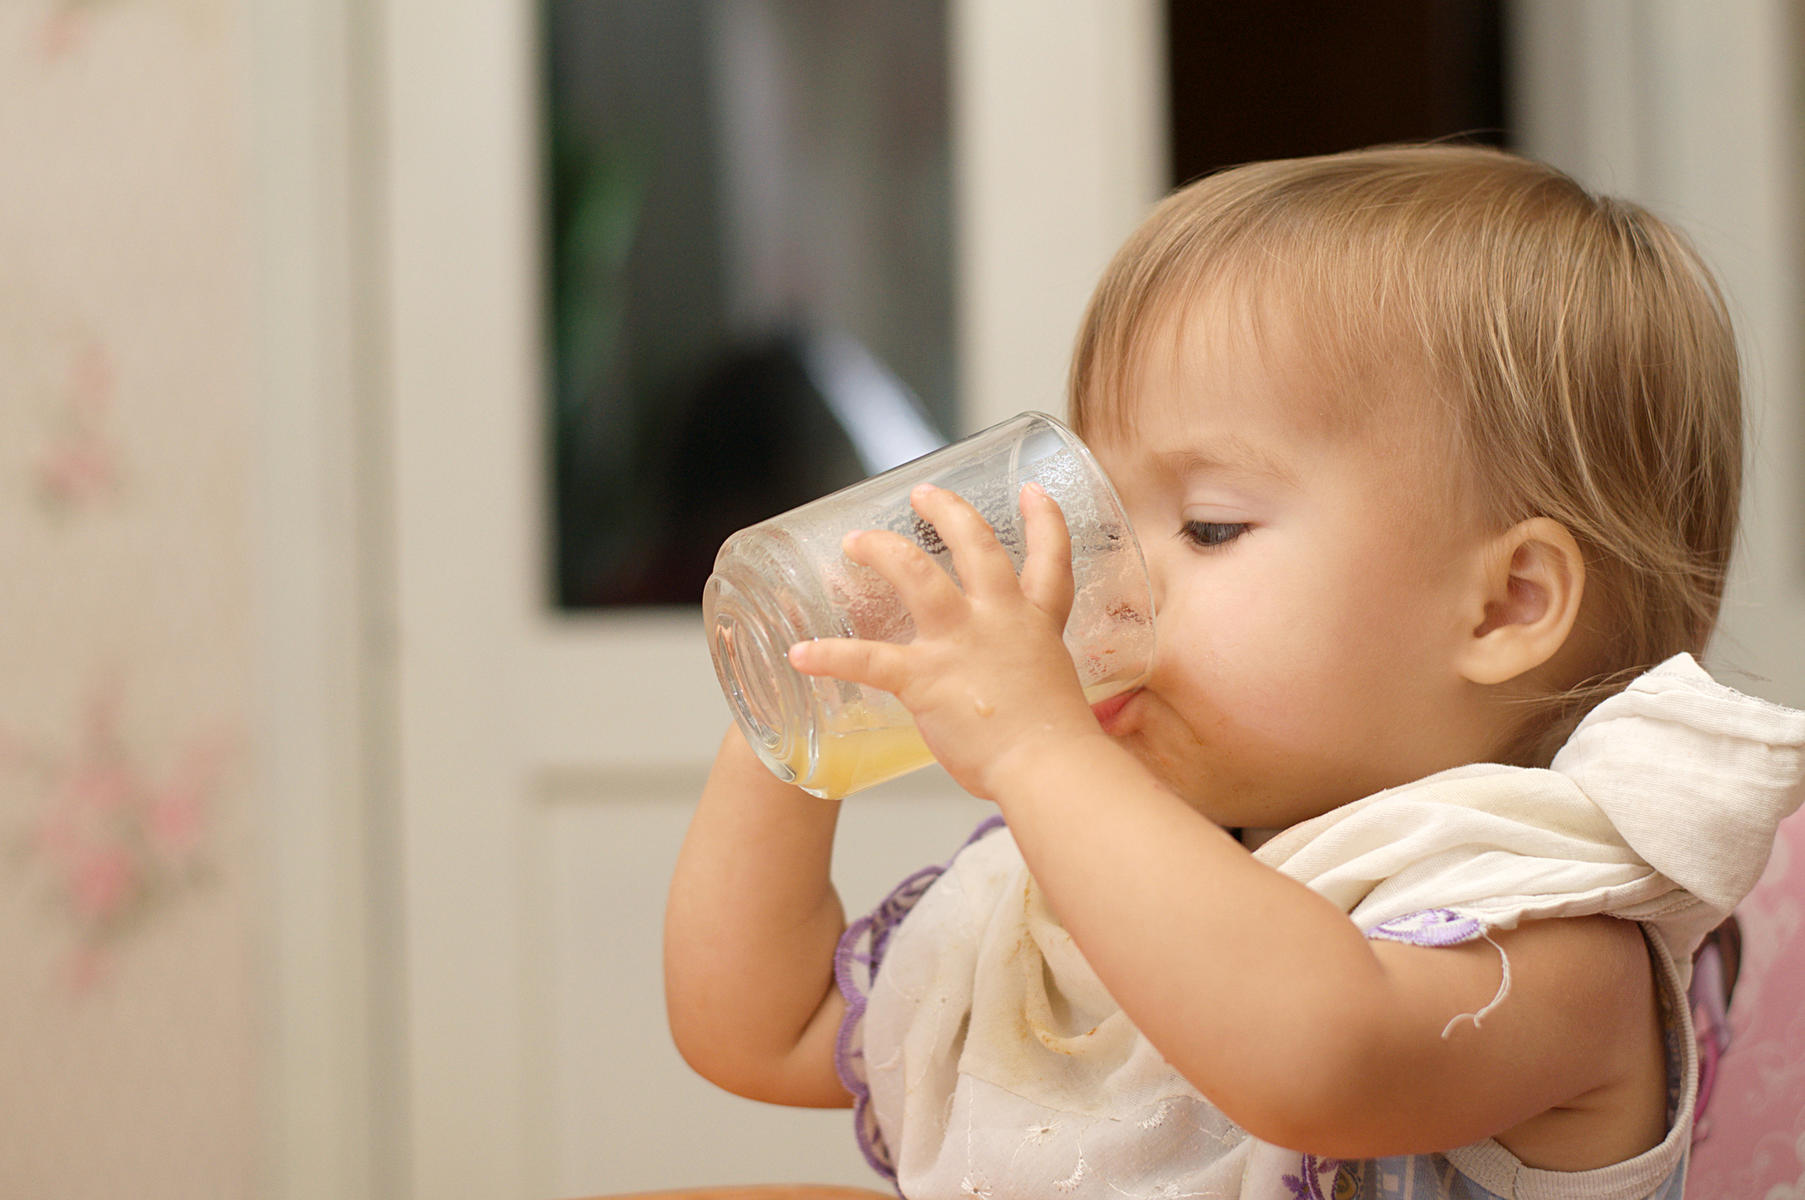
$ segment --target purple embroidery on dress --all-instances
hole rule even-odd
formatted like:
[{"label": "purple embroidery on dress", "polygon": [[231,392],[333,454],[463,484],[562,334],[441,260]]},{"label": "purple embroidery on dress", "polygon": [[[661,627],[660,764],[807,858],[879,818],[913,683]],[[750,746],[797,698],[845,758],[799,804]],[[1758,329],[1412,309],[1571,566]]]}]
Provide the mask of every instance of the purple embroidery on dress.
[{"label": "purple embroidery on dress", "polygon": [[1485,928],[1479,920],[1446,908],[1435,908],[1416,911],[1379,924],[1366,933],[1368,938],[1392,941],[1427,947],[1438,948],[1461,944],[1484,936]]},{"label": "purple embroidery on dress", "polygon": [[[896,1183],[896,1170],[892,1155],[883,1138],[870,1107],[870,1091],[862,1070],[862,1049],[852,1046],[868,1006],[868,994],[893,934],[923,896],[951,864],[950,858],[946,864],[926,867],[908,876],[868,915],[851,923],[839,939],[834,960],[834,977],[847,1005],[836,1040],[835,1063],[839,1078],[854,1098],[854,1120],[859,1147],[869,1165],[881,1176]],[[960,852],[1004,824],[1002,816],[992,816],[981,823],[960,848]],[[863,968],[862,981],[855,968]]]},{"label": "purple embroidery on dress", "polygon": [[1305,1154],[1300,1161],[1299,1175],[1283,1175],[1282,1181],[1296,1200],[1331,1200],[1345,1194],[1352,1194],[1340,1186],[1342,1172],[1352,1167],[1352,1163],[1337,1159],[1322,1159]]}]

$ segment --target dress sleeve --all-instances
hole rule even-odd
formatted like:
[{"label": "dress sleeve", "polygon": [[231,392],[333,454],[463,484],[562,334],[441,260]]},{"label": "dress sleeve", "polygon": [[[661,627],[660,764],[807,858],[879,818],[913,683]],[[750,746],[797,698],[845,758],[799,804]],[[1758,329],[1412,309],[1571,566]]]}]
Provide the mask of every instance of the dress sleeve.
[{"label": "dress sleeve", "polygon": [[1384,922],[1367,931],[1367,939],[1389,941],[1434,948],[1463,944],[1486,936],[1485,926],[1476,918],[1449,908],[1431,908],[1408,913]]},{"label": "dress sleeve", "polygon": [[1476,1028],[1507,998],[1511,987],[1511,965],[1507,953],[1491,936],[1485,924],[1475,916],[1450,908],[1429,908],[1406,914],[1375,926],[1366,932],[1367,939],[1389,941],[1429,948],[1444,948],[1482,939],[1491,944],[1500,956],[1502,977],[1499,989],[1490,1001],[1475,1012],[1460,1014],[1448,1023],[1440,1036],[1447,1039],[1462,1021],[1469,1021]]}]

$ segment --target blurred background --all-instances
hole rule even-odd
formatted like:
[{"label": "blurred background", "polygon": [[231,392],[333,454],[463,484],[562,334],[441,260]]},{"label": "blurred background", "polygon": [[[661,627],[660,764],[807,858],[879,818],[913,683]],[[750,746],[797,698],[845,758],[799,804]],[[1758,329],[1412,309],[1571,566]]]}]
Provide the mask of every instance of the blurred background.
[{"label": "blurred background", "polygon": [[[762,1179],[873,1184],[843,1114],[772,1111],[712,1091],[667,1046],[657,961],[662,894],[694,793],[726,721],[693,606],[719,540],[736,528],[1028,407],[1061,411],[1068,345],[1092,281],[1149,204],[1174,185],[1227,163],[1412,138],[1462,135],[1546,157],[1592,185],[1642,201],[1692,233],[1721,273],[1741,328],[1755,425],[1747,532],[1713,664],[1730,683],[1805,704],[1805,406],[1801,406],[1799,180],[1805,4],[1794,0],[1367,0],[541,0],[10,0],[0,8],[0,543],[0,948],[0,1196],[541,1198]],[[930,770],[857,797],[842,820],[841,890],[855,912],[957,845],[984,810]]]}]

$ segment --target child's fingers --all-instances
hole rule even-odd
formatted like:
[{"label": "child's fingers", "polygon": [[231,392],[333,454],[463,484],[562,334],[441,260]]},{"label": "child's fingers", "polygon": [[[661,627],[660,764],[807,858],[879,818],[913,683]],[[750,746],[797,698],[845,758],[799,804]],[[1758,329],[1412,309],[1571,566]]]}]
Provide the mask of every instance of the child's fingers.
[{"label": "child's fingers", "polygon": [[954,567],[968,595],[983,595],[1016,587],[1016,573],[1012,562],[996,538],[994,530],[978,510],[956,492],[924,484],[911,491],[911,502],[917,513],[932,524],[951,553]]},{"label": "child's fingers", "polygon": [[1026,556],[1021,576],[1021,587],[1030,602],[1063,624],[1071,609],[1074,593],[1070,535],[1062,510],[1056,501],[1039,485],[1031,483],[1023,487],[1020,499],[1024,522]]},{"label": "child's fingers", "polygon": [[805,675],[833,677],[895,693],[902,689],[907,679],[904,660],[904,647],[886,642],[834,637],[796,643],[788,650],[788,658],[793,668]]},{"label": "child's fingers", "polygon": [[851,561],[870,568],[893,587],[919,630],[929,632],[940,629],[963,613],[965,601],[958,584],[918,546],[908,538],[890,531],[868,530],[848,534],[843,543],[843,552]]}]

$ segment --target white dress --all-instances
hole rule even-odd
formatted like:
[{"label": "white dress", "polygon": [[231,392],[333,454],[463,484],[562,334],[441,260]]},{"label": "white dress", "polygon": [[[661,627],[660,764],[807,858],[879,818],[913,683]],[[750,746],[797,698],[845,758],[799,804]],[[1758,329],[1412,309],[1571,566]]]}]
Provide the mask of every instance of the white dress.
[{"label": "white dress", "polygon": [[[1240,1130],[1171,1068],[1118,1007],[1045,905],[1007,829],[988,821],[947,868],[919,872],[843,938],[838,970],[850,1009],[841,1033],[841,1072],[857,1098],[861,1146],[908,1200],[967,1197],[1238,1197],[1247,1200],[1382,1197],[1459,1200],[1516,1197],[1677,1198],[1681,1192],[1696,1095],[1696,1054],[1685,996],[1692,950],[1758,879],[1779,820],[1798,806],[1805,763],[1805,715],[1724,689],[1684,655],[1647,674],[1591,713],[1548,771],[1486,765],[1462,768],[1368,798],[1280,833],[1255,856],[1335,901],[1368,936],[1442,947],[1482,938],[1526,919],[1604,913],[1641,922],[1657,969],[1669,1043],[1670,1129],[1662,1144],[1630,1161],[1593,1171],[1563,1174],[1526,1167],[1494,1140],[1427,1155],[1344,1164],[1261,1143]],[[1473,1021],[1509,998],[1508,962],[1503,988]]]}]

